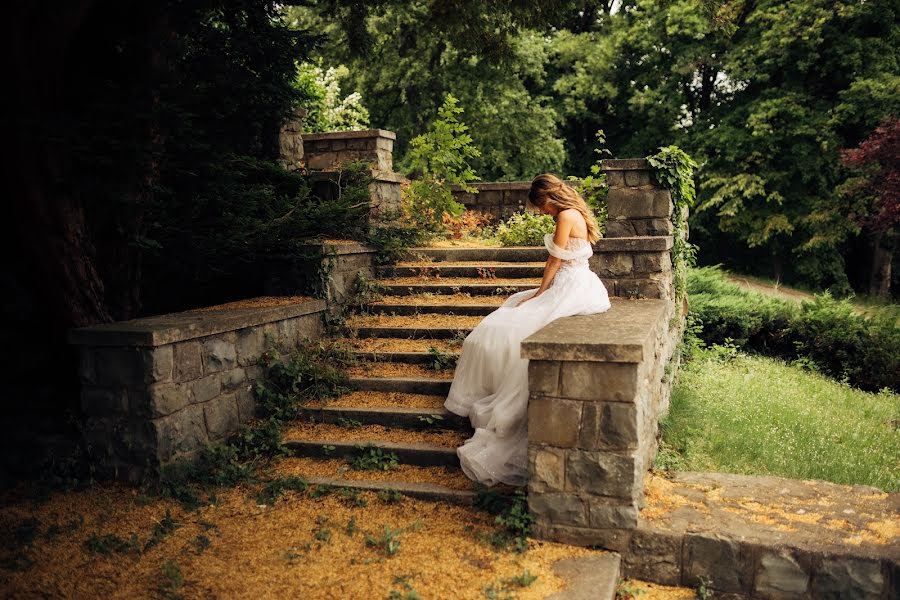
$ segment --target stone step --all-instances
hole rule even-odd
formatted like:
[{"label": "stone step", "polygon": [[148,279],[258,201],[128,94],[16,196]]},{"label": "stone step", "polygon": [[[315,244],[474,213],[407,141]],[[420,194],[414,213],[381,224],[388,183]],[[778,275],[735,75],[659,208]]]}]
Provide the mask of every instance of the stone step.
[{"label": "stone step", "polygon": [[458,329],[437,327],[423,328],[391,327],[362,327],[356,330],[357,337],[362,338],[389,338],[412,339],[439,339],[448,340],[456,338],[463,338],[471,332],[471,327]]},{"label": "stone step", "polygon": [[469,316],[486,316],[498,308],[500,304],[469,304],[463,305],[441,304],[404,304],[377,302],[367,306],[368,311],[375,314],[406,316],[424,314],[435,314]]},{"label": "stone step", "polygon": [[392,296],[388,295],[382,296],[381,300],[371,304],[410,305],[449,305],[460,306],[472,304],[482,306],[500,306],[506,299],[501,296],[474,296],[460,293],[458,294],[428,294],[400,296]]},{"label": "stone step", "polygon": [[469,419],[450,412],[442,407],[438,409],[394,407],[342,407],[323,406],[319,407],[302,407],[298,418],[331,424],[339,424],[343,422],[356,422],[366,425],[377,425],[407,429],[430,430],[437,428],[465,431],[470,437],[473,432]]},{"label": "stone step", "polygon": [[379,284],[387,294],[401,296],[408,296],[424,294],[438,294],[447,295],[461,293],[477,296],[495,296],[505,298],[517,292],[538,288],[541,280],[527,279],[529,280],[514,279],[496,280],[490,283],[485,283],[481,280],[472,278],[447,280],[448,279],[436,280],[432,283],[424,283],[407,278],[379,279]]},{"label": "stone step", "polygon": [[418,247],[408,249],[407,260],[416,260],[422,257],[436,261],[458,262],[463,261],[499,262],[540,262],[545,261],[548,255],[547,250],[543,247],[462,247],[440,248]]},{"label": "stone step", "polygon": [[[431,365],[435,359],[435,355],[430,352],[357,352],[353,354],[358,360],[363,361],[385,362],[421,365]],[[445,352],[444,355],[452,358],[458,360],[459,356],[459,352]]]},{"label": "stone step", "polygon": [[565,589],[548,597],[547,600],[613,600],[617,598],[616,589],[621,573],[621,556],[617,553],[608,552],[601,554],[596,554],[557,561],[553,566],[554,574],[563,579],[566,583]]},{"label": "stone step", "polygon": [[439,395],[446,396],[449,392],[451,381],[447,380],[420,378],[388,378],[357,377],[350,379],[350,383],[357,389],[363,391],[388,392],[398,392],[416,394]]},{"label": "stone step", "polygon": [[353,330],[358,328],[385,327],[419,329],[439,328],[454,329],[474,328],[483,318],[479,316],[458,315],[426,314],[428,315],[395,316],[389,315],[356,315],[347,319],[346,324],[349,329]]},{"label": "stone step", "polygon": [[408,497],[424,500],[441,502],[462,505],[471,505],[476,495],[475,491],[468,489],[456,489],[443,485],[433,483],[404,481],[352,480],[327,477],[309,477],[305,480],[311,485],[378,492],[383,491],[395,492]]},{"label": "stone step", "polygon": [[408,277],[427,278],[431,279],[449,277],[455,278],[462,277],[479,279],[486,283],[496,279],[537,278],[542,277],[545,263],[543,262],[502,263],[466,262],[454,262],[450,263],[438,262],[422,262],[418,263],[401,263],[397,265],[376,268],[376,275],[383,278]]},{"label": "stone step", "polygon": [[424,338],[419,339],[383,338],[357,338],[348,340],[350,347],[359,354],[369,354],[381,352],[429,352],[431,347],[442,352],[451,353],[457,353],[461,347],[460,343],[445,339]]},{"label": "stone step", "polygon": [[450,380],[453,376],[453,368],[433,369],[431,364],[417,364],[400,362],[378,361],[365,361],[360,364],[348,368],[347,373],[350,378],[413,378],[443,380]]},{"label": "stone step", "polygon": [[459,461],[455,447],[440,446],[431,444],[405,442],[401,443],[372,439],[365,439],[349,441],[321,439],[290,439],[285,441],[285,446],[293,456],[328,459],[339,458],[347,460],[357,456],[367,448],[376,448],[386,453],[393,453],[400,463],[421,466],[459,466]]},{"label": "stone step", "polygon": [[334,408],[384,408],[388,407],[397,408],[415,408],[424,409],[431,413],[441,410],[447,396],[396,392],[354,391],[337,398],[329,399],[326,402],[306,405],[309,408],[319,408],[327,406]]}]

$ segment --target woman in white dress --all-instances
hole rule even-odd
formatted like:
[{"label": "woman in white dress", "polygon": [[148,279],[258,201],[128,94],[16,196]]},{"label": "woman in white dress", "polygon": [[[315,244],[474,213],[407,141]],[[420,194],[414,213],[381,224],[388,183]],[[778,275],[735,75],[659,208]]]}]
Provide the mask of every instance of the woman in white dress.
[{"label": "woman in white dress", "polygon": [[544,243],[549,253],[540,287],[514,294],[499,308],[484,318],[465,339],[449,394],[444,405],[450,412],[469,417],[476,432],[457,451],[463,471],[474,480],[490,486],[499,482],[519,486],[527,481],[527,448],[528,360],[520,358],[520,342],[559,317],[605,312],[610,306],[607,291],[597,275],[590,270],[588,260],[592,253],[592,244],[601,236],[594,216],[578,193],[552,174],[543,174],[533,179],[528,200],[544,214],[552,215],[556,221],[555,232],[545,236]]}]

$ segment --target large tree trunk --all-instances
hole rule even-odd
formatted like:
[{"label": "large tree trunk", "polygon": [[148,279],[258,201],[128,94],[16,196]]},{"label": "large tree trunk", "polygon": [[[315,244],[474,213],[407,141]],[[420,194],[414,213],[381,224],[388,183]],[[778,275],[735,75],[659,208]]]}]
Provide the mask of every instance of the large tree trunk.
[{"label": "large tree trunk", "polygon": [[888,241],[881,235],[871,240],[872,250],[872,256],[869,286],[869,295],[885,298],[889,298],[891,290],[892,270],[892,261],[896,246],[896,239],[892,238]]}]

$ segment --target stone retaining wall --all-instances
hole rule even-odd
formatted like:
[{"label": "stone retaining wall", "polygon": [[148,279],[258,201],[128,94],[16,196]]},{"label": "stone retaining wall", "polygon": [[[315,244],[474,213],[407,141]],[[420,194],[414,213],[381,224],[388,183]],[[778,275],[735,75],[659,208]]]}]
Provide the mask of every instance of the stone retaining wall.
[{"label": "stone retaining wall", "polygon": [[[528,194],[530,187],[530,181],[519,181],[517,182],[493,182],[473,183],[469,185],[478,191],[473,193],[464,191],[458,186],[452,186],[452,192],[455,200],[461,203],[469,210],[475,210],[489,214],[498,220],[504,220],[518,212],[523,212],[539,213],[538,209],[528,202]],[[571,181],[566,183],[571,186],[577,186],[581,181]]]},{"label": "stone retaining wall", "polygon": [[295,304],[264,308],[240,308],[190,311],[70,330],[69,342],[80,347],[81,404],[86,416],[84,439],[100,477],[136,482],[144,476],[177,459],[193,457],[206,443],[221,440],[255,414],[256,404],[252,391],[253,384],[263,373],[258,361],[270,342],[285,353],[305,338],[314,339],[322,336],[324,301],[311,300]]}]

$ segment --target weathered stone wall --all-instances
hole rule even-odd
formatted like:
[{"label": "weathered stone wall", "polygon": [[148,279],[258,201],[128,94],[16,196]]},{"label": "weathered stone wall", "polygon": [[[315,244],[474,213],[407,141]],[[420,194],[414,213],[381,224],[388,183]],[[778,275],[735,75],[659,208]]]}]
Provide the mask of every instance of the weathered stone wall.
[{"label": "weathered stone wall", "polygon": [[[498,220],[504,220],[518,212],[524,212],[539,213],[538,209],[528,202],[528,194],[530,187],[530,181],[520,182],[493,182],[473,183],[469,185],[477,190],[477,192],[467,192],[458,186],[452,186],[452,192],[455,200],[461,203],[469,210],[475,210],[489,214]],[[578,185],[581,181],[568,181],[567,184],[574,187]]]},{"label": "weathered stone wall", "polygon": [[322,336],[324,301],[312,300],[297,304],[275,307],[191,311],[71,330],[70,342],[79,346],[80,356],[81,404],[86,416],[84,440],[101,476],[136,482],[149,470],[156,471],[159,467],[180,458],[191,457],[208,442],[220,441],[255,414],[256,402],[252,392],[253,383],[263,374],[258,360],[270,343],[285,353],[303,339],[315,339]]}]

